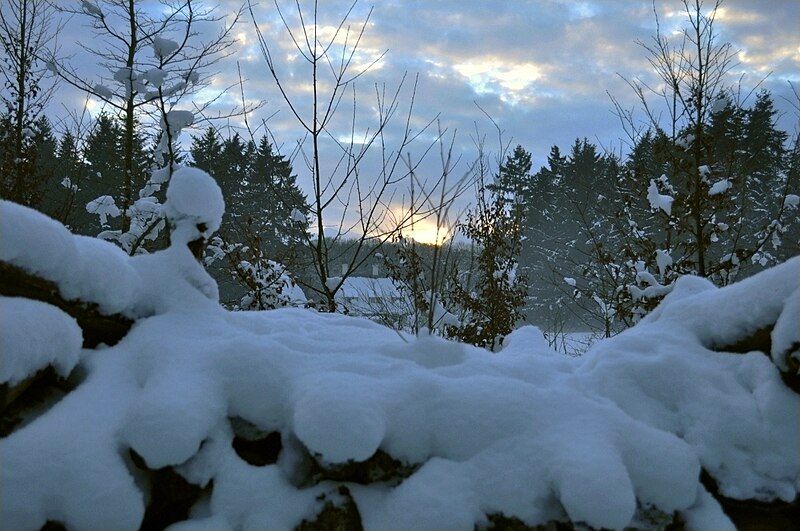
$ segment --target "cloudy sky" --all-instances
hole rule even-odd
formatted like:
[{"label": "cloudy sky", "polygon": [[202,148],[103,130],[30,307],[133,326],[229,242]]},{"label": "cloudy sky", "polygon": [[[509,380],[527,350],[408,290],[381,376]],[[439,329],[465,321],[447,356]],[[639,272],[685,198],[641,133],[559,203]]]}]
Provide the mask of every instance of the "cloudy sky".
[{"label": "cloudy sky", "polygon": [[[455,145],[463,166],[474,157],[474,138],[486,135],[487,151],[497,151],[499,137],[487,114],[499,125],[504,143],[521,144],[533,154],[535,170],[543,164],[552,144],[566,149],[579,136],[613,151],[624,150],[624,133],[612,110],[611,94],[627,109],[637,104],[624,78],[656,82],[645,51],[636,41],[650,42],[656,29],[651,0],[384,0],[373,4],[362,0],[350,14],[351,38],[372,8],[371,17],[352,64],[353,73],[385,54],[369,71],[356,80],[358,108],[356,136],[360,138],[366,127],[374,129],[376,85],[391,94],[406,75],[390,140],[395,140],[405,119],[414,79],[418,79],[411,126],[415,133],[438,116],[438,127],[456,136]],[[800,84],[800,3],[796,0],[726,0],[716,19],[720,42],[731,42],[737,61],[730,73],[731,87],[741,82],[741,97],[758,85],[771,91],[782,114],[780,125],[793,133],[798,117],[793,110],[790,83]],[[218,96],[222,89],[237,82],[237,63],[245,79],[245,99],[266,101],[262,108],[248,117],[252,127],[265,122],[285,152],[295,145],[302,132],[270,79],[256,36],[252,18],[247,11],[234,31],[238,41],[235,54],[218,64],[210,86],[199,94],[200,99]],[[305,118],[311,110],[309,69],[297,52],[270,0],[264,0],[252,9],[261,32],[271,48],[288,93]],[[71,41],[94,45],[79,17],[75,17],[61,37],[62,50],[91,77],[94,71],[92,60]],[[680,0],[655,0],[663,32],[669,36],[687,24]],[[351,1],[320,0],[318,18],[321,36],[328,37],[349,8]],[[347,94],[331,127],[339,141],[350,138],[352,95]],[[406,150],[419,159],[437,129],[436,125]],[[231,108],[242,100],[238,89],[218,98],[217,109]],[[279,0],[289,24],[297,30],[295,3]],[[212,1],[220,15],[235,11],[241,0]],[[65,88],[60,94],[66,107],[77,105],[80,99]],[[435,173],[437,158],[429,155],[426,170]],[[239,118],[218,125],[241,126]],[[312,8],[306,7],[306,22],[311,21]],[[207,26],[202,31],[210,35],[215,29]],[[303,177],[303,168],[296,164],[297,173]]]}]

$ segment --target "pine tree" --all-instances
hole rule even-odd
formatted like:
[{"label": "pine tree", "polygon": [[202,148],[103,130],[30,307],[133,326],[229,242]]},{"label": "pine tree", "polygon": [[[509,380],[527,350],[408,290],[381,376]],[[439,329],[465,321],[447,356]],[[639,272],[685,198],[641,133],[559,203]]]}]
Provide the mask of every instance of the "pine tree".
[{"label": "pine tree", "polygon": [[513,205],[514,213],[524,224],[525,214],[525,200],[529,195],[531,177],[530,172],[532,165],[531,154],[518,144],[512,154],[507,156],[505,164],[500,165],[497,177],[494,182],[487,185],[487,191],[496,194],[503,194]]},{"label": "pine tree", "polygon": [[55,142],[50,124],[46,117],[42,116],[31,122],[26,122],[27,126],[22,129],[20,138],[13,124],[13,117],[7,114],[0,116],[0,186],[0,198],[7,199],[35,208],[42,208],[41,202],[54,168],[54,151]]},{"label": "pine tree", "polygon": [[221,139],[217,130],[213,127],[208,127],[201,137],[193,136],[190,148],[191,165],[202,169],[220,181],[224,179],[222,160],[222,146]]},{"label": "pine tree", "polygon": [[299,216],[293,213],[297,212],[305,216],[309,209],[306,198],[298,186],[296,176],[292,172],[292,167],[286,158],[274,152],[272,146],[265,135],[260,140],[252,161],[248,178],[248,186],[246,190],[242,190],[239,198],[244,205],[253,205],[256,209],[255,213],[262,221],[261,230],[265,247],[277,250],[299,242],[307,229],[307,223],[300,220]]},{"label": "pine tree", "polygon": [[53,216],[59,205],[49,203],[50,191],[58,184],[54,181],[58,170],[56,155],[57,141],[53,132],[52,126],[47,116],[41,115],[33,123],[33,133],[31,139],[31,149],[34,154],[33,179],[39,186],[37,192],[35,206],[48,215]]},{"label": "pine tree", "polygon": [[542,168],[532,176],[530,185],[527,190],[525,201],[527,208],[526,238],[533,241],[541,240],[544,230],[550,231],[556,222],[557,192],[564,182],[564,178],[567,161],[566,157],[561,155],[560,149],[553,145],[547,159],[548,165]]},{"label": "pine tree", "polygon": [[56,154],[57,169],[53,183],[49,190],[49,203],[53,205],[53,216],[77,232],[81,232],[79,218],[86,219],[85,204],[81,205],[78,201],[78,196],[88,172],[78,147],[76,138],[71,131],[67,130],[62,135],[58,143]]},{"label": "pine tree", "polygon": [[[267,138],[263,136],[257,145],[251,141],[244,141],[238,133],[223,140],[213,128],[208,128],[202,136],[193,138],[190,153],[194,164],[214,175],[223,191],[227,206],[216,247],[226,260],[210,269],[221,283],[223,296],[236,307],[250,309],[266,309],[289,302],[280,292],[286,286],[287,272],[284,264],[293,268],[296,264],[296,247],[307,228],[307,223],[299,221],[295,211],[305,214],[308,210],[306,199],[298,187],[289,162],[282,156],[274,152]],[[236,283],[233,287],[228,283],[231,279]]]},{"label": "pine tree", "polygon": [[[94,126],[86,139],[83,156],[87,169],[86,176],[82,179],[78,199],[85,206],[98,198],[109,195],[113,197],[123,194],[128,185],[139,186],[144,185],[149,168],[149,156],[140,133],[136,131],[129,135],[125,131],[125,125],[116,118],[106,113],[101,113],[97,118]],[[104,228],[95,215],[85,219],[81,214],[79,226],[82,233],[95,235]],[[125,144],[129,136],[133,141],[132,161],[126,161],[127,151]],[[130,165],[133,169],[130,176],[126,177]]]},{"label": "pine tree", "polygon": [[[55,7],[42,0],[4,0],[0,14],[0,72],[3,88],[0,92],[0,102],[4,108],[0,121],[0,197],[38,209],[48,179],[47,170],[48,147],[40,144],[52,138],[49,122],[42,122],[43,110],[53,93],[55,86],[46,79],[48,73],[42,58],[46,56],[59,29],[52,24],[55,14]],[[40,147],[45,150],[39,154]]]},{"label": "pine tree", "polygon": [[[740,172],[744,179],[744,193],[748,194],[743,206],[743,214],[747,224],[751,226],[765,226],[775,217],[776,207],[780,206],[780,193],[784,187],[786,177],[785,170],[788,156],[786,146],[788,136],[786,132],[778,130],[775,125],[776,112],[770,93],[763,91],[758,95],[754,104],[745,114],[741,143],[747,155],[740,154],[741,164]],[[751,241],[747,243],[751,245],[757,242]]]}]

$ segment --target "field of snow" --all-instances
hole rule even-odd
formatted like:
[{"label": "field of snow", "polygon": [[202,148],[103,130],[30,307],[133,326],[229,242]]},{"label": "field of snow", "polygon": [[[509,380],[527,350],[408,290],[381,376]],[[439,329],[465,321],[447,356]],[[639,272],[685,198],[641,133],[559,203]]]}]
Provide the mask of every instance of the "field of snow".
[{"label": "field of snow", "polygon": [[[76,322],[60,310],[36,301],[0,298],[0,382],[13,384],[51,364],[63,375],[79,369],[85,373],[81,384],[43,414],[0,441],[0,520],[4,529],[39,529],[47,520],[63,522],[70,529],[138,529],[149,494],[127,455],[130,448],[152,469],[173,466],[190,483],[214,488],[175,529],[290,529],[320,512],[320,495],[337,490],[334,481],[313,482],[304,474],[310,460],[323,467],[367,459],[382,450],[414,471],[401,480],[348,485],[365,529],[473,529],[498,512],[532,525],[558,520],[580,521],[596,528],[621,529],[631,523],[638,508],[655,507],[667,513],[678,511],[691,529],[726,529],[734,526],[699,481],[702,468],[717,481],[721,493],[730,498],[792,501],[800,488],[800,397],[783,384],[778,367],[786,369],[784,353],[800,339],[800,257],[721,290],[698,278],[682,278],[661,305],[639,325],[613,338],[598,342],[581,358],[553,352],[538,329],[525,326],[509,336],[499,354],[433,337],[405,337],[364,319],[295,309],[230,313],[218,305],[216,285],[184,245],[217,225],[221,213],[214,189],[198,171],[184,176],[195,198],[168,196],[167,211],[174,226],[172,247],[158,253],[129,258],[112,244],[71,235],[64,227],[34,211],[8,202],[0,202],[0,259],[57,283],[64,297],[88,301],[137,320],[127,336],[115,346],[83,350]],[[234,419],[242,419],[266,432],[280,432],[283,445],[276,464],[249,465],[233,451]],[[717,352],[773,324],[771,354]]]}]

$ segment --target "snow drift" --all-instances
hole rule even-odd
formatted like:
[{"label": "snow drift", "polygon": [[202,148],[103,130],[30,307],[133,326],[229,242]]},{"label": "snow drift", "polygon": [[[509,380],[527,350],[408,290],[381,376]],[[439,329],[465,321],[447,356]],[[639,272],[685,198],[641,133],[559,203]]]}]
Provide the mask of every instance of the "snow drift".
[{"label": "snow drift", "polygon": [[[655,312],[633,329],[598,344],[582,358],[569,358],[550,350],[538,330],[527,326],[512,333],[499,354],[431,337],[405,337],[366,320],[299,309],[231,313],[218,306],[216,286],[183,244],[204,231],[189,227],[176,231],[183,239],[165,251],[130,259],[99,240],[90,245],[39,213],[6,202],[0,203],[0,259],[58,283],[64,296],[89,301],[138,319],[128,335],[114,347],[80,351],[72,318],[40,303],[10,299],[2,300],[2,377],[12,383],[51,363],[63,374],[78,366],[86,374],[81,386],[0,442],[0,520],[7,529],[37,529],[50,519],[75,529],[138,529],[150,495],[139,471],[131,463],[131,449],[152,470],[173,466],[188,482],[208,489],[187,520],[173,529],[291,529],[321,511],[320,496],[337,490],[334,480],[315,481],[307,470],[367,460],[382,451],[410,468],[406,477],[348,486],[365,529],[473,529],[495,513],[534,525],[556,520],[583,522],[593,527],[621,529],[631,523],[638,508],[654,507],[667,513],[680,512],[690,528],[732,526],[698,480],[702,468],[709,472],[727,497],[793,501],[800,486],[800,397],[783,385],[778,368],[787,347],[795,342],[800,280],[800,257],[722,290],[695,279],[682,279]],[[274,464],[255,466],[242,459],[233,448],[235,424],[243,421],[265,433],[280,432],[282,450]],[[734,355],[716,350],[774,323],[775,363],[760,351]],[[189,208],[175,198],[183,219],[213,227],[220,205],[213,201],[211,213]]]}]

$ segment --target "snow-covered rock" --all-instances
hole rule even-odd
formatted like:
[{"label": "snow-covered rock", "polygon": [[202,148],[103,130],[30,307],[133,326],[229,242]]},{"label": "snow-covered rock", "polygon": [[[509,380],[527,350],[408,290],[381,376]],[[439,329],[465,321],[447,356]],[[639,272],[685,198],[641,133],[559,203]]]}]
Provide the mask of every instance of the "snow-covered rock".
[{"label": "snow-covered rock", "polygon": [[52,365],[62,377],[68,375],[77,364],[80,356],[82,341],[82,333],[74,319],[57,308],[41,302],[20,298],[0,297],[0,315],[2,330],[0,334],[0,350],[2,354],[0,366],[0,384],[15,385],[44,368]]},{"label": "snow-covered rock", "polygon": [[[659,307],[633,328],[612,339],[599,342],[581,359],[550,351],[540,332],[529,326],[511,333],[502,352],[490,355],[485,350],[432,337],[406,337],[364,319],[291,308],[262,312],[227,312],[217,304],[212,280],[181,242],[204,234],[196,225],[216,226],[223,208],[216,184],[195,172],[177,173],[169,187],[167,205],[171,223],[191,227],[167,251],[131,258],[89,247],[56,223],[26,209],[0,202],[0,258],[83,290],[78,296],[100,298],[93,290],[114,278],[108,267],[86,268],[79,257],[98,252],[103,260],[127,263],[139,283],[132,304],[139,319],[123,341],[112,347],[80,354],[85,381],[50,409],[0,441],[0,486],[0,519],[8,529],[37,529],[50,519],[76,529],[136,529],[141,523],[147,498],[142,478],[133,479],[129,451],[151,468],[172,467],[191,483],[209,488],[209,494],[177,529],[294,528],[320,511],[319,497],[336,489],[332,479],[316,483],[310,470],[368,460],[380,451],[408,467],[395,481],[347,485],[365,528],[473,529],[497,513],[532,526],[555,520],[581,521],[595,528],[622,529],[633,521],[638,507],[653,506],[666,513],[680,512],[690,527],[729,526],[730,522],[699,481],[701,468],[709,472],[727,497],[793,500],[800,485],[800,457],[793,442],[800,440],[800,398],[783,385],[778,369],[763,352],[735,355],[716,351],[772,324],[778,345],[796,339],[785,325],[797,315],[800,257],[721,290],[699,279],[681,277]],[[238,421],[281,436],[282,448],[275,462],[257,467],[242,459],[233,445]],[[41,316],[69,329],[68,320],[31,307],[14,317],[19,334],[10,334],[2,322],[3,356],[22,356]],[[37,348],[38,362],[76,364],[74,340],[65,361]],[[105,277],[88,285],[84,276]],[[52,258],[54,250],[63,251],[65,259]]]}]

